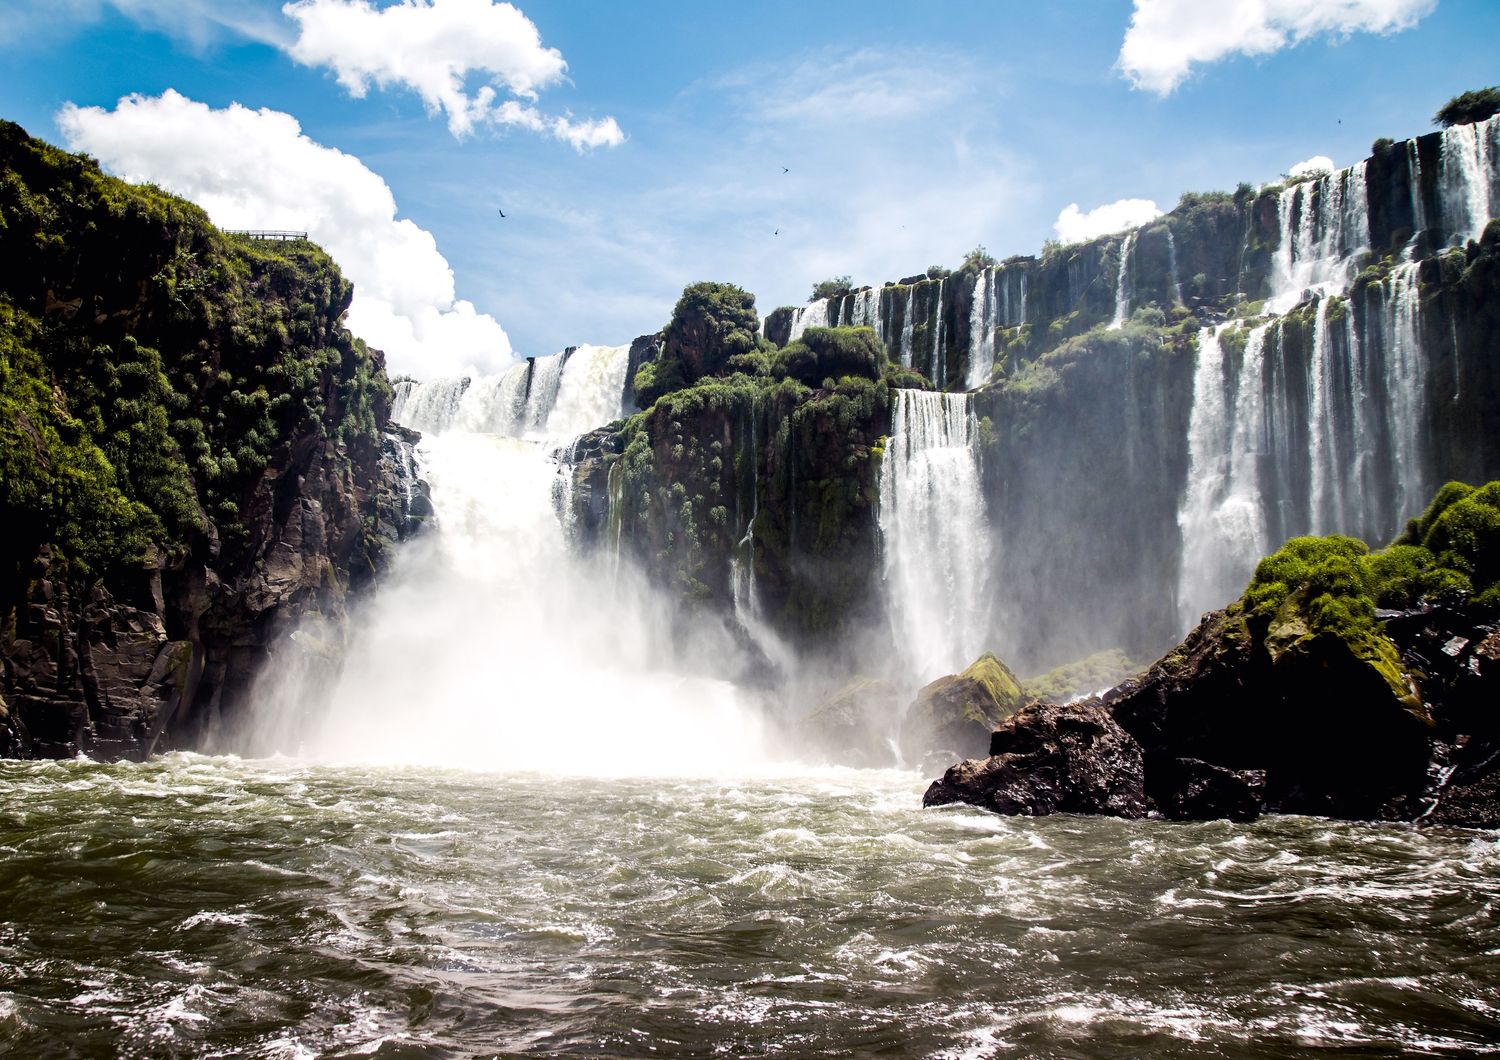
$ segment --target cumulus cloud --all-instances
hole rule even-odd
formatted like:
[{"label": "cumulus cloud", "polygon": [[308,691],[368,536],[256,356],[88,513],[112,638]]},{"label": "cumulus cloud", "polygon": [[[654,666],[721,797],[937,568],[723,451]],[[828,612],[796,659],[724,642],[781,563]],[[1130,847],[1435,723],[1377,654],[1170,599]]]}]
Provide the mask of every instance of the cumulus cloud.
[{"label": "cumulus cloud", "polygon": [[1332,159],[1326,156],[1314,156],[1291,166],[1286,175],[1292,178],[1333,172],[1336,168]]},{"label": "cumulus cloud", "polygon": [[1135,87],[1166,96],[1188,78],[1195,63],[1210,63],[1233,55],[1264,56],[1320,35],[1344,38],[1358,31],[1385,34],[1406,30],[1435,9],[1437,0],[1224,0],[1210,4],[1198,0],[1135,0],[1135,9],[1119,55],[1118,66]]},{"label": "cumulus cloud", "polygon": [[1100,236],[1140,226],[1162,215],[1163,211],[1150,199],[1122,199],[1117,201],[1099,206],[1085,213],[1080,210],[1077,203],[1070,204],[1061,211],[1053,227],[1061,241],[1066,244],[1082,242]]},{"label": "cumulus cloud", "polygon": [[[577,122],[568,117],[546,117],[533,107],[541,90],[563,81],[568,66],[558,50],[543,46],[537,27],[513,4],[488,0],[407,0],[381,9],[368,0],[294,0],[281,10],[298,25],[298,35],[286,50],[299,64],[331,68],[340,84],[357,99],[366,95],[370,88],[404,87],[417,93],[432,113],[445,113],[450,131],[457,137],[467,136],[481,123],[520,127],[556,136],[578,149],[619,145],[625,137],[613,117]],[[488,80],[471,93],[468,83],[473,74]],[[501,88],[515,98],[496,102]]]},{"label": "cumulus cloud", "polygon": [[94,154],[107,168],[129,180],[154,182],[201,205],[218,225],[228,228],[305,230],[330,253],[356,287],[347,322],[353,332],[386,352],[392,370],[427,377],[452,374],[474,367],[491,371],[511,361],[510,342],[498,322],[455,296],[454,275],[431,234],[408,219],[398,219],[395,198],[385,181],[354,157],[309,139],[293,116],[268,109],[252,110],[237,104],[216,110],[169,90],[160,97],[128,96],[112,110],[66,104],[57,119],[69,146]]}]

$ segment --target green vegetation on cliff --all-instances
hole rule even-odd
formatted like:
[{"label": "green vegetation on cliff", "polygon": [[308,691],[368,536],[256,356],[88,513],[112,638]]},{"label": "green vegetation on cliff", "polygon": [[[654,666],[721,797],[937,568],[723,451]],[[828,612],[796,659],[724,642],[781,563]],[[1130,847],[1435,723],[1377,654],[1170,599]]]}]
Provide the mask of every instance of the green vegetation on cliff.
[{"label": "green vegetation on cliff", "polygon": [[93,161],[33,140],[14,124],[0,123],[0,470],[0,517],[6,525],[7,546],[0,605],[13,607],[42,563],[52,579],[86,584],[141,564],[149,554],[211,553],[230,566],[249,562],[256,545],[247,507],[256,503],[268,468],[284,458],[293,438],[328,440],[344,462],[352,449],[376,450],[390,395],[380,356],[349,336],[339,323],[353,292],[329,258],[311,243],[267,244],[223,234],[195,206],[150,186],[133,186],[103,174]]},{"label": "green vegetation on cliff", "polygon": [[1462,93],[1452,98],[1440,108],[1434,116],[1434,122],[1444,127],[1483,121],[1500,112],[1500,87],[1492,86]]}]

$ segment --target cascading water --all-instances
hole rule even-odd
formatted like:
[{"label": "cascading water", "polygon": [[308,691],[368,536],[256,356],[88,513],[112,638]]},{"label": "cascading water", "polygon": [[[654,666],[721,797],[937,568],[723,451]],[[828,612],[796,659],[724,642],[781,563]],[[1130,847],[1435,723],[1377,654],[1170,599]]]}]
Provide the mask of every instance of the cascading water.
[{"label": "cascading water", "polygon": [[1415,515],[1426,504],[1432,488],[1425,471],[1422,411],[1426,389],[1425,368],[1419,337],[1420,289],[1417,263],[1409,262],[1394,268],[1387,282],[1385,322],[1386,388],[1390,405],[1389,429],[1397,508],[1408,517]]},{"label": "cascading water", "polygon": [[629,345],[609,347],[583,345],[573,351],[560,380],[555,403],[546,415],[545,435],[555,438],[569,438],[583,433],[618,417],[628,369]]},{"label": "cascading water", "polygon": [[799,340],[809,327],[827,327],[830,323],[830,299],[825,298],[814,301],[795,310],[788,341],[790,342]]},{"label": "cascading water", "polygon": [[1124,237],[1121,244],[1115,295],[1115,308],[1109,327],[1116,330],[1123,326],[1130,313],[1129,264],[1135,234],[1135,230],[1130,230]]},{"label": "cascading water", "polygon": [[971,300],[970,328],[969,369],[966,385],[971,391],[988,382],[994,365],[997,274],[994,269],[982,269],[976,277]]},{"label": "cascading water", "polygon": [[1167,225],[1165,229],[1168,249],[1170,293],[1173,305],[1183,305],[1176,252],[1175,239],[1171,227]]},{"label": "cascading water", "polygon": [[[708,771],[754,764],[764,752],[759,717],[727,682],[686,675],[676,667],[667,607],[637,577],[611,572],[614,556],[583,557],[570,547],[553,507],[554,492],[567,475],[548,441],[469,431],[458,424],[425,437],[419,451],[437,515],[437,531],[406,545],[379,593],[357,618],[344,664],[331,687],[296,687],[297,666],[270,666],[270,684],[257,690],[256,750],[294,751],[319,759],[599,774]],[[543,387],[533,386],[522,427],[542,427],[560,437],[616,418],[621,410],[627,347],[581,347],[570,356],[538,360]],[[428,407],[418,384],[406,395],[405,408]],[[692,651],[708,657],[721,647],[706,640]],[[452,393],[451,383],[433,383],[434,392]]]},{"label": "cascading water", "polygon": [[1443,131],[1440,152],[1439,194],[1444,227],[1451,241],[1478,240],[1500,202],[1500,173],[1496,164],[1500,157],[1500,114],[1481,122],[1453,126]]},{"label": "cascading water", "polygon": [[900,338],[899,353],[899,361],[903,367],[909,368],[913,366],[914,319],[915,293],[916,289],[915,285],[908,285],[905,289],[905,297]]},{"label": "cascading water", "polygon": [[1309,423],[1311,478],[1311,533],[1329,534],[1337,524],[1336,519],[1343,507],[1344,470],[1337,451],[1337,396],[1339,391],[1337,365],[1330,353],[1328,318],[1330,299],[1319,299],[1315,316],[1310,370],[1311,384]]},{"label": "cascading water", "polygon": [[910,677],[923,682],[963,668],[984,650],[989,624],[987,577],[989,540],[977,453],[977,427],[969,395],[893,390],[892,430],[881,465],[879,523],[894,636]]},{"label": "cascading water", "polygon": [[1200,330],[1194,384],[1195,398],[1189,426],[1190,469],[1187,492],[1178,519],[1183,541],[1178,596],[1180,623],[1189,628],[1202,612],[1221,605],[1242,590],[1248,571],[1269,548],[1256,462],[1267,448],[1264,377],[1267,324],[1250,331],[1238,371],[1232,371],[1221,338],[1228,324]]},{"label": "cascading water", "polygon": [[[420,431],[438,431],[446,429],[458,416],[460,404],[472,381],[468,376],[454,379],[442,379],[423,384],[412,380],[401,380],[394,385],[391,420]],[[528,365],[517,366],[524,371]]]},{"label": "cascading water", "polygon": [[943,295],[946,279],[940,277],[935,299],[928,319],[935,322],[932,325],[934,336],[929,377],[940,390],[946,388],[946,351],[944,345],[944,328]]},{"label": "cascading water", "polygon": [[1278,199],[1279,243],[1273,258],[1269,311],[1282,314],[1302,300],[1305,292],[1341,293],[1351,281],[1361,252],[1368,249],[1370,231],[1365,161],[1352,167],[1283,188]]}]

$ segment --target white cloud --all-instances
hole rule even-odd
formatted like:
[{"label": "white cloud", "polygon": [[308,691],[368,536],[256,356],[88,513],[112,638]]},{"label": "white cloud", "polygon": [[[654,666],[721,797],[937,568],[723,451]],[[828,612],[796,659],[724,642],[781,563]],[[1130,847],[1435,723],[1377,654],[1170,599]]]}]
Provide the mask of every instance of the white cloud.
[{"label": "white cloud", "polygon": [[511,360],[510,342],[498,322],[455,297],[454,276],[431,234],[408,219],[397,219],[395,197],[383,179],[356,158],[308,139],[293,116],[268,109],[254,110],[235,104],[218,111],[170,90],[159,97],[128,96],[112,111],[66,105],[57,118],[69,146],[95,155],[107,167],[130,181],[152,181],[201,205],[218,225],[228,228],[305,230],[330,253],[356,287],[348,319],[351,330],[386,353],[392,370],[427,377],[459,373],[471,366],[493,371]]},{"label": "white cloud", "polygon": [[[566,117],[545,117],[532,106],[540,91],[564,80],[567,65],[559,51],[543,46],[537,27],[513,4],[488,0],[408,0],[380,9],[368,0],[294,0],[282,9],[298,25],[298,36],[286,51],[303,65],[329,67],[349,94],[361,99],[371,87],[402,86],[417,93],[432,113],[444,112],[450,131],[459,138],[470,134],[480,123],[517,126],[555,136],[579,149],[620,144],[625,138],[614,118],[578,122]],[[488,80],[471,93],[467,83],[476,73]],[[497,103],[497,87],[518,98]]]},{"label": "white cloud", "polygon": [[1292,166],[1287,172],[1288,177],[1295,178],[1308,175],[1330,173],[1336,169],[1334,162],[1328,156],[1314,156]]},{"label": "white cloud", "polygon": [[1391,33],[1408,29],[1434,9],[1438,0],[1220,0],[1210,3],[1200,0],[1135,0],[1135,9],[1117,63],[1135,87],[1166,96],[1188,78],[1195,63],[1210,63],[1232,55],[1263,56],[1323,34],[1342,39],[1356,32]]},{"label": "white cloud", "polygon": [[1066,244],[1082,242],[1099,236],[1138,227],[1163,214],[1154,201],[1143,199],[1123,199],[1099,206],[1085,213],[1080,210],[1077,203],[1072,203],[1062,210],[1053,226],[1060,240]]}]

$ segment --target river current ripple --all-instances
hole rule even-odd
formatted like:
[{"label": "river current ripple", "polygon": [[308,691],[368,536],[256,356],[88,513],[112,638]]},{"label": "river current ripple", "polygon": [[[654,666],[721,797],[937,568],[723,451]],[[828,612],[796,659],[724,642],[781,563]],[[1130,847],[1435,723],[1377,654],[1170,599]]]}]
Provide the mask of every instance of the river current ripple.
[{"label": "river current ripple", "polygon": [[138,764],[0,762],[0,1051],[25,1056],[904,1056],[1224,1057],[1458,1055],[1500,1051],[1500,844],[1495,835],[1274,817],[1251,825],[1000,818],[964,808],[921,810],[922,780],[911,773],[843,771],[714,779],[617,779],[327,766],[176,755]]}]

